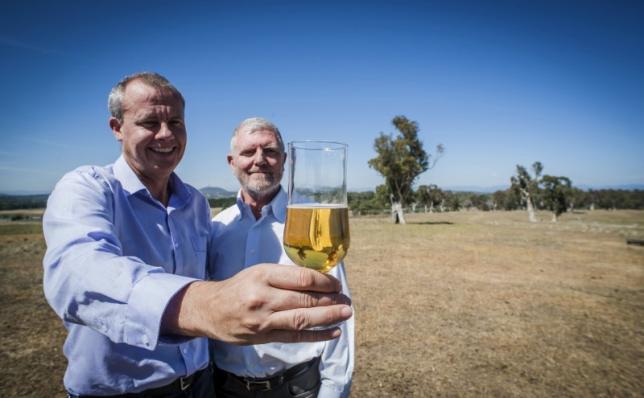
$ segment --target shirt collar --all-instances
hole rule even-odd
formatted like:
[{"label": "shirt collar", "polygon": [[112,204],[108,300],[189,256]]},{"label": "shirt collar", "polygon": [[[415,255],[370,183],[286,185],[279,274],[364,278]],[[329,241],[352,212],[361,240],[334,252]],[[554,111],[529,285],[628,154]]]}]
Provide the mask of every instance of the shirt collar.
[{"label": "shirt collar", "polygon": [[[114,175],[121,184],[122,188],[130,195],[133,195],[144,190],[150,196],[149,192],[129,165],[122,155],[116,160],[113,167]],[[191,194],[181,179],[173,172],[170,177],[169,181],[170,187],[170,193],[169,204],[173,207],[178,208],[190,201]]]},{"label": "shirt collar", "polygon": [[[287,195],[281,185],[279,190],[272,200],[262,208],[262,217],[272,213],[279,223],[284,223],[286,216]],[[236,203],[242,218],[252,215],[252,212],[250,208],[243,200],[241,188],[237,195]]]},{"label": "shirt collar", "polygon": [[124,191],[126,191],[129,195],[133,195],[138,192],[147,189],[139,179],[138,177],[131,168],[122,155],[115,161],[113,169],[115,177],[120,183]]}]

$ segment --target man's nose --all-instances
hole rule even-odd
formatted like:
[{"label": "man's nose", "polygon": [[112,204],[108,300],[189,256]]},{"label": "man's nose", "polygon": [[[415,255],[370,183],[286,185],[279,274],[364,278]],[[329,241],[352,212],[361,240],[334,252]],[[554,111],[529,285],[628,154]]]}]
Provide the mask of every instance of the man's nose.
[{"label": "man's nose", "polygon": [[255,164],[261,165],[265,163],[266,163],[266,158],[265,158],[263,150],[260,148],[258,148],[255,154],[255,158],[254,160]]},{"label": "man's nose", "polygon": [[170,128],[167,123],[161,123],[159,129],[156,134],[154,138],[162,140],[165,139],[169,139],[174,137],[174,134]]}]

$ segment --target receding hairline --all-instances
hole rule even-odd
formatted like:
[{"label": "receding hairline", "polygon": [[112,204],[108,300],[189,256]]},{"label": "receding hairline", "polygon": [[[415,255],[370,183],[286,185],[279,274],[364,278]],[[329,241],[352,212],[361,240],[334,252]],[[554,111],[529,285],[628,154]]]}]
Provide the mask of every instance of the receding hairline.
[{"label": "receding hairline", "polygon": [[[127,83],[123,90],[123,95],[121,99],[121,107],[124,112],[127,108],[127,101],[126,101],[128,90],[142,90],[142,87],[146,87],[150,89],[154,90],[155,95],[158,99],[173,98],[179,101],[182,106],[182,110],[185,110],[185,104],[182,95],[175,90],[169,87],[165,86],[155,86],[150,84],[142,79],[133,79]],[[137,88],[137,84],[140,88]]]},{"label": "receding hairline", "polygon": [[272,132],[276,139],[281,152],[285,154],[285,148],[281,134],[276,125],[266,119],[258,117],[244,119],[234,130],[230,142],[230,154],[234,154],[238,135],[245,131],[249,134],[253,134],[259,131],[267,131]]},{"label": "receding hairline", "polygon": [[182,106],[183,111],[185,111],[185,99],[179,90],[165,77],[155,72],[140,72],[125,77],[114,86],[110,92],[108,99],[108,109],[112,117],[122,121],[123,113],[123,99],[126,89],[132,83],[137,81],[164,94],[169,94],[179,100]]}]

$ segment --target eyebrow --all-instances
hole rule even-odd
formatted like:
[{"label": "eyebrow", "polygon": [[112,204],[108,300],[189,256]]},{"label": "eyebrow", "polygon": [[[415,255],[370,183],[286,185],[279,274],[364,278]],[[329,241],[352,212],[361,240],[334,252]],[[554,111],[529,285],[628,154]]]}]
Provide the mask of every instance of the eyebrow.
[{"label": "eyebrow", "polygon": [[[158,112],[153,109],[152,110],[146,109],[141,109],[140,113],[136,113],[134,116],[136,120],[155,119],[159,119],[158,115],[161,112]],[[166,118],[169,120],[176,118],[184,119],[184,115],[181,111],[177,110],[173,111],[167,113],[168,117]]]},{"label": "eyebrow", "polygon": [[251,151],[254,152],[256,151],[258,147],[260,147],[264,150],[270,149],[271,150],[275,150],[279,151],[280,149],[279,145],[277,144],[269,144],[265,146],[259,146],[243,148],[238,148],[238,152],[239,154]]}]

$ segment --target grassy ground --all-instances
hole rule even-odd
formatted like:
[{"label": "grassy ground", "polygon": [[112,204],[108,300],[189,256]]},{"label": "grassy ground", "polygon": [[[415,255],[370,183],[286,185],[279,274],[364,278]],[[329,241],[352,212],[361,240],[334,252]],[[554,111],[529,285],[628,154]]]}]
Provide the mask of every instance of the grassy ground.
[{"label": "grassy ground", "polygon": [[644,237],[644,212],[600,212],[566,215],[557,226],[550,223],[528,224],[524,213],[464,213],[409,216],[408,226],[388,225],[381,219],[354,219],[351,254],[347,261],[357,312],[357,353],[354,396],[640,396],[644,394],[642,374],[644,367],[644,248],[626,246],[625,237]]},{"label": "grassy ground", "polygon": [[[597,211],[564,215],[558,224],[549,223],[549,214],[539,214],[543,222],[531,225],[523,212],[470,212],[408,215],[409,226],[394,226],[383,218],[364,217],[351,219],[352,245],[346,263],[356,309],[357,332],[356,339],[357,353],[353,397],[416,396],[510,396],[522,397],[579,396],[644,396],[644,247],[626,245],[626,238],[644,239],[644,211]],[[0,335],[0,390],[3,396],[62,397],[62,379],[65,363],[61,350],[65,329],[43,299],[41,261],[44,247],[38,222],[0,222],[0,307],[2,311]]]}]

